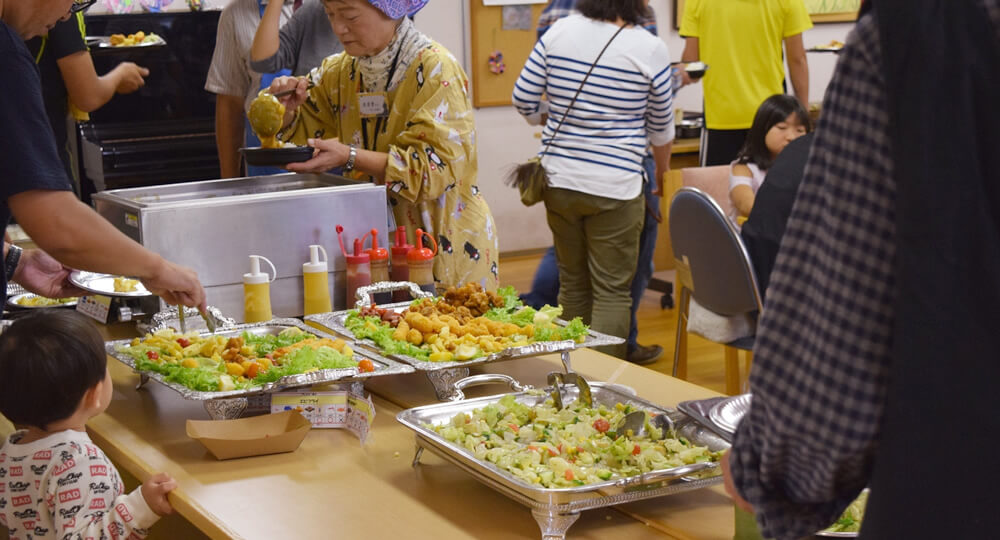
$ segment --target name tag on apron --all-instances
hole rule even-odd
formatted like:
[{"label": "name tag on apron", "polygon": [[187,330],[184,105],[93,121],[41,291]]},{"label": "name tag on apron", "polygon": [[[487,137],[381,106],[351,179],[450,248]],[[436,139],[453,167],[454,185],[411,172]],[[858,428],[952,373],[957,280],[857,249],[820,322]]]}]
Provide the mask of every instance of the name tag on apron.
[{"label": "name tag on apron", "polygon": [[389,115],[387,94],[383,92],[368,92],[364,93],[359,93],[358,97],[359,103],[359,112],[362,117],[386,117]]}]

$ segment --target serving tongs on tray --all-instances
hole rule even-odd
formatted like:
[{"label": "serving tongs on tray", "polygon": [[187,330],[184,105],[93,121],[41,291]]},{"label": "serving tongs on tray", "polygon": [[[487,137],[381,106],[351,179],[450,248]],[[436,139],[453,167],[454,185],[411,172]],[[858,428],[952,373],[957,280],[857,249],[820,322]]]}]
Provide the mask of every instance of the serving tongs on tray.
[{"label": "serving tongs on tray", "polygon": [[578,389],[578,396],[577,401],[587,407],[591,407],[593,403],[592,394],[590,386],[582,375],[574,372],[565,373],[559,372],[550,372],[547,377],[547,382],[552,388],[550,395],[554,402],[556,409],[561,410],[565,408],[565,402],[563,398],[563,388],[567,383],[571,384],[575,384]]}]

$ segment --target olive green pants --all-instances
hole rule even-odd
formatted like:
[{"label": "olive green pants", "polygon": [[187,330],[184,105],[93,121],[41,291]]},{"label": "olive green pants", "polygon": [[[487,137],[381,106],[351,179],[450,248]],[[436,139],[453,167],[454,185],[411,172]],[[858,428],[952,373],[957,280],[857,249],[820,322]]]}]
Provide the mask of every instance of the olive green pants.
[{"label": "olive green pants", "polygon": [[[562,319],[569,319],[579,316],[596,331],[624,338],[629,335],[631,306],[630,285],[636,269],[640,235],[645,211],[643,195],[628,201],[612,199],[560,188],[548,188],[544,195],[548,223],[553,234],[560,279],[559,301],[563,309]],[[600,351],[624,359],[626,355],[626,344],[599,348]]]}]

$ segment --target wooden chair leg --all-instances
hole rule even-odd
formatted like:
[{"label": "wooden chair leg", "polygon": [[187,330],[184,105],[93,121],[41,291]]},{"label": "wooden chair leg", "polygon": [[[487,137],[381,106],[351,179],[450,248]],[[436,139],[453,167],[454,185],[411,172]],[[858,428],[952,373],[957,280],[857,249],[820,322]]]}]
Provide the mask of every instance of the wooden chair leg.
[{"label": "wooden chair leg", "polygon": [[735,395],[739,393],[740,389],[739,354],[739,350],[728,346],[724,346],[725,350],[725,390],[728,395]]},{"label": "wooden chair leg", "polygon": [[751,372],[753,360],[753,351],[744,351],[744,368],[743,377],[741,381],[741,393],[749,393],[749,377]]},{"label": "wooden chair leg", "polygon": [[679,294],[678,301],[677,326],[674,355],[673,376],[682,379],[687,379],[687,351],[688,337],[687,332],[688,312],[690,301],[690,290],[682,286],[678,287]]}]

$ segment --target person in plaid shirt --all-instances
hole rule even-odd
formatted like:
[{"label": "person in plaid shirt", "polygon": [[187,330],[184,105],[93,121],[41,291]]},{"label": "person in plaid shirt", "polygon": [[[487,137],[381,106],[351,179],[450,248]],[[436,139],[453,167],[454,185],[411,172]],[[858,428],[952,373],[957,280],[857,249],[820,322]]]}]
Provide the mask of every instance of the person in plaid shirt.
[{"label": "person in plaid shirt", "polygon": [[875,0],[866,6],[844,49],[829,87],[803,181],[781,245],[758,331],[751,385],[753,401],[723,462],[728,490],[742,509],[755,512],[763,535],[780,539],[801,538],[830,525],[867,484],[871,490],[861,538],[985,538],[1000,529],[994,483],[1000,469],[991,455],[1000,426],[993,396],[1000,371],[995,345],[1000,295],[1000,179],[993,161],[1000,146],[1000,0]]}]

